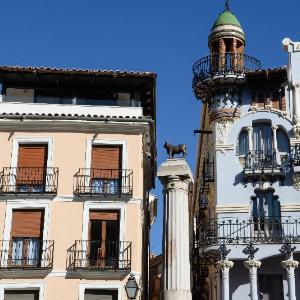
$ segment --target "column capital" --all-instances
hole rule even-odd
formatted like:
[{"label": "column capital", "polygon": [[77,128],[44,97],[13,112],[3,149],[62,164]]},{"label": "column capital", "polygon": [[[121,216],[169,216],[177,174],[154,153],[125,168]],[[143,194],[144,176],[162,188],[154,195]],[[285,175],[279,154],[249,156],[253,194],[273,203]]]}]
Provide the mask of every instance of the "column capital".
[{"label": "column capital", "polygon": [[298,89],[300,89],[300,81],[296,81],[298,82],[293,82],[293,84],[292,84],[295,90]]},{"label": "column capital", "polygon": [[292,269],[298,268],[299,264],[299,262],[294,260],[286,260],[281,262],[282,267],[288,270],[289,269],[294,268]]},{"label": "column capital", "polygon": [[272,125],[272,128],[275,132],[277,130],[279,126],[275,125]]},{"label": "column capital", "polygon": [[247,269],[251,270],[250,269],[256,268],[260,268],[262,263],[260,262],[262,261],[248,260],[246,261],[244,261],[244,265]]},{"label": "column capital", "polygon": [[252,132],[253,131],[253,127],[252,126],[248,126],[247,128],[246,126],[246,130],[249,132]]},{"label": "column capital", "polygon": [[223,270],[225,269],[229,269],[233,267],[234,266],[234,262],[233,261],[225,260],[220,260],[222,261],[218,261],[217,264],[218,267]]}]

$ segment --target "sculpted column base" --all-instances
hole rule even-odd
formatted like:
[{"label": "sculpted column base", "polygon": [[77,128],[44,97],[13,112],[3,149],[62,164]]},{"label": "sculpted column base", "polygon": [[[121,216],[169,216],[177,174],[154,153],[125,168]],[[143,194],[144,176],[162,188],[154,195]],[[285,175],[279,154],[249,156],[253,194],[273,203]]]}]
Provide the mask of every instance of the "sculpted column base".
[{"label": "sculpted column base", "polygon": [[190,291],[180,290],[175,290],[173,291],[164,291],[163,294],[163,299],[166,300],[192,300],[192,295]]}]

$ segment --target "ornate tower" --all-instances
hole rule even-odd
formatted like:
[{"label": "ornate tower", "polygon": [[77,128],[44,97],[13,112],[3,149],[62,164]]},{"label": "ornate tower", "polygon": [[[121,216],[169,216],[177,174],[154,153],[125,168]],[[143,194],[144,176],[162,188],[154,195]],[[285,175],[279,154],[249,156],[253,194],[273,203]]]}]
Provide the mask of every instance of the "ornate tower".
[{"label": "ornate tower", "polygon": [[245,35],[240,23],[230,10],[227,1],[225,10],[219,15],[212,28],[209,36],[208,43],[210,51],[210,55],[202,58],[195,63],[193,67],[194,78],[193,81],[193,87],[196,98],[200,99],[204,103],[208,103],[210,122],[226,118],[236,118],[240,116],[239,104],[240,102],[240,87],[245,81],[245,73],[250,70],[260,68],[260,62],[254,58],[249,56],[244,53],[245,45]]}]

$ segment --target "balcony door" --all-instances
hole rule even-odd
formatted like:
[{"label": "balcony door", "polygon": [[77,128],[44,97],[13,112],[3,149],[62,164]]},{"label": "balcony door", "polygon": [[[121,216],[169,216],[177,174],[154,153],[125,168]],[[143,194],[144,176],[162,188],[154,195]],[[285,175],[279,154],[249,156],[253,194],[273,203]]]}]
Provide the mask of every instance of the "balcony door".
[{"label": "balcony door", "polygon": [[121,192],[122,180],[122,173],[121,169],[122,163],[122,146],[111,146],[97,145],[93,145],[92,150],[91,170],[90,174],[91,182],[91,188],[93,193],[98,194],[118,194]]},{"label": "balcony door", "polygon": [[258,123],[260,124],[255,124],[253,127],[253,144],[254,150],[261,151],[265,153],[271,151],[273,147],[273,132],[270,124],[266,123]]},{"label": "balcony door", "polygon": [[85,292],[84,300],[117,300],[118,298],[118,291],[112,290],[98,290],[86,289]]},{"label": "balcony door", "polygon": [[28,144],[19,144],[18,159],[16,174],[16,192],[44,192],[45,190],[46,169],[47,165],[47,158],[48,148],[46,144],[37,145],[37,144],[30,145]]},{"label": "balcony door", "polygon": [[90,264],[92,267],[105,268],[118,268],[119,252],[120,248],[119,235],[120,226],[119,215],[119,211],[105,211],[93,210],[90,211],[89,232],[90,237],[89,240],[89,250]]},{"label": "balcony door", "polygon": [[263,300],[279,300],[284,299],[283,290],[283,280],[282,275],[265,275],[261,274],[260,276],[259,274],[259,289],[260,299]]},{"label": "balcony door", "polygon": [[9,254],[8,258],[7,265],[13,267],[35,267],[40,266],[41,262],[42,243],[42,239],[44,218],[44,210],[13,210],[12,220],[11,235],[11,239],[7,248],[9,249]]}]

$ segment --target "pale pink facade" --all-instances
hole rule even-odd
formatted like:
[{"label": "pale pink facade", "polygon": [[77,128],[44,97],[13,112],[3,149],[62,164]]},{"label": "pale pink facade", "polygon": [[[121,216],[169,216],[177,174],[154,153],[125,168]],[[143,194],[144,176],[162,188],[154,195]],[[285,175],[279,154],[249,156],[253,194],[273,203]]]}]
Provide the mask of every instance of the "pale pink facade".
[{"label": "pale pink facade", "polygon": [[[52,70],[15,68],[0,68],[0,79],[3,87],[0,108],[0,168],[17,169],[1,181],[0,208],[0,241],[11,241],[9,247],[2,242],[0,272],[0,300],[6,299],[8,291],[38,291],[38,298],[31,298],[42,300],[128,299],[125,287],[130,274],[134,275],[139,287],[137,299],[147,299],[148,244],[149,216],[149,191],[152,187],[156,169],[155,146],[155,73],[121,73],[117,72]],[[145,90],[152,92],[148,99],[139,98],[134,105],[116,103],[112,105],[102,104],[100,96],[96,105],[61,104],[37,103],[38,96],[31,99],[35,92],[35,85],[40,88],[36,82],[41,80],[36,74],[44,77],[44,86],[51,92],[50,84],[51,76],[55,75],[58,81],[64,82],[55,87],[55,95],[65,83],[63,76],[77,77],[79,90],[86,77],[91,77],[95,82],[109,80],[114,89],[120,88],[123,96],[125,90],[119,87],[123,82],[117,82],[115,88],[113,81],[121,77],[131,89],[146,95]],[[21,267],[22,262],[14,259],[16,243],[12,238],[13,219],[16,212],[30,209],[43,211],[41,240],[53,241],[50,254],[41,245],[39,261],[50,255],[51,262],[45,268],[40,261],[30,266]],[[28,181],[18,185],[18,163],[20,145],[36,145],[47,145],[47,158],[44,184],[47,186],[49,178],[53,181],[52,168],[57,169],[57,187],[54,192],[46,193],[41,186],[28,189]],[[89,191],[77,192],[78,182],[76,175],[81,167],[87,171],[91,166],[93,145],[100,146],[120,146],[120,170],[130,170],[130,177],[97,179],[97,185],[91,185],[91,173],[83,173],[83,180]],[[93,255],[97,255],[96,263],[91,264],[91,243],[83,243],[91,239],[91,212],[112,212],[118,213],[118,244],[109,258],[99,262],[98,258],[100,246]],[[112,295],[90,297],[86,291],[97,294],[97,291],[114,291]],[[118,186],[116,191],[110,188],[100,192],[103,182]],[[30,99],[24,98],[27,83]],[[105,253],[108,253],[109,245],[105,240]],[[72,247],[77,239],[80,249]],[[20,74],[31,78],[21,80]],[[18,75],[18,79],[10,77],[12,73]],[[24,248],[20,257],[24,258]],[[81,259],[79,266],[76,257]],[[13,94],[13,101],[8,98]],[[22,88],[15,86],[19,83]]]}]

